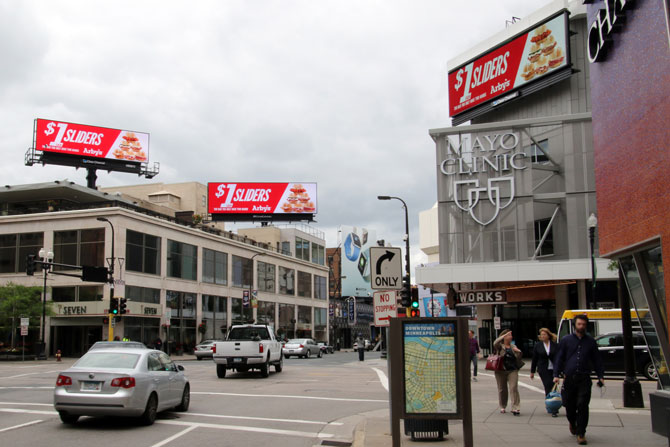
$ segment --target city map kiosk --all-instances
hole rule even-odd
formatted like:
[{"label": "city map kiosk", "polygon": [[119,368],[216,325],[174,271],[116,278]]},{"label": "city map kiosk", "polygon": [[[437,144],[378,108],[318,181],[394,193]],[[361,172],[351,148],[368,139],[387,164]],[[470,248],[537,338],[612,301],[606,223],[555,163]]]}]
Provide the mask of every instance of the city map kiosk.
[{"label": "city map kiosk", "polygon": [[393,446],[400,446],[400,420],[404,421],[405,433],[414,436],[418,433],[434,433],[438,439],[448,432],[447,420],[459,419],[463,421],[463,437],[465,447],[473,446],[471,397],[467,324],[467,319],[456,317],[449,318],[391,318],[389,345],[390,404]]}]

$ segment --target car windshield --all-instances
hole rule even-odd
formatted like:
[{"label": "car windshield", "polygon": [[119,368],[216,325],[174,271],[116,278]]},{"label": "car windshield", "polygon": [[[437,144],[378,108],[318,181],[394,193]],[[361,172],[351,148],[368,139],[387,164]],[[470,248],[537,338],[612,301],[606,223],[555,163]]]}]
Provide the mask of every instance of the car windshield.
[{"label": "car windshield", "polygon": [[238,328],[232,328],[228,336],[228,340],[251,341],[258,337],[262,340],[271,340],[270,334],[267,328],[263,327],[240,327]]},{"label": "car windshield", "polygon": [[78,361],[77,361],[73,367],[78,368],[97,368],[120,369],[134,369],[141,355],[137,354],[114,352],[92,352],[85,355]]},{"label": "car windshield", "polygon": [[287,344],[306,344],[307,342],[307,340],[305,339],[292,339],[287,342]]},{"label": "car windshield", "polygon": [[128,348],[147,348],[144,344],[140,342],[129,342],[113,341],[111,342],[97,342],[89,349],[93,350],[115,348],[123,349]]}]

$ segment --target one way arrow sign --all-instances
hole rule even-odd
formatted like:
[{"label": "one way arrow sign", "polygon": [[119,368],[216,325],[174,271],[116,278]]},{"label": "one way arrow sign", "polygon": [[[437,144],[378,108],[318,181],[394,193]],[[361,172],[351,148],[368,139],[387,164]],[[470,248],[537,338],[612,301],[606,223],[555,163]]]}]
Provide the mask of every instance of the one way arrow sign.
[{"label": "one way arrow sign", "polygon": [[402,289],[402,256],[400,248],[374,247],[370,247],[370,264],[372,268],[371,277],[371,288],[377,290],[397,290]]}]

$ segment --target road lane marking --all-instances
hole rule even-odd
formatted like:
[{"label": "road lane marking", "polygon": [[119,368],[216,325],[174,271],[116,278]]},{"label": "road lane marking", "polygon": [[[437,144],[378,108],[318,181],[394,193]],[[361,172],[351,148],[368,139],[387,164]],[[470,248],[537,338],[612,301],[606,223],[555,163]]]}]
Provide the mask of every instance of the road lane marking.
[{"label": "road lane marking", "polygon": [[11,430],[33,425],[37,424],[43,421],[44,420],[36,420],[13,426],[0,429],[0,432],[10,431]]},{"label": "road lane marking", "polygon": [[266,418],[262,417],[237,416],[227,415],[209,414],[186,412],[188,413],[182,413],[182,416],[196,416],[218,418],[234,419],[247,420],[252,420],[274,422],[280,422],[295,423],[304,424],[327,425],[336,425],[340,426],[344,423],[334,422],[312,421],[307,420],[291,419]]},{"label": "road lane marking", "polygon": [[266,394],[261,395],[257,394],[225,393],[221,392],[197,392],[191,391],[191,394],[202,395],[220,395],[224,396],[247,397],[270,398],[304,399],[311,400],[343,401],[346,402],[363,402],[384,403],[388,403],[388,400],[368,399],[344,398],[317,397],[313,396],[276,395]]},{"label": "road lane marking", "polygon": [[39,372],[27,373],[11,376],[0,376],[0,379],[9,379],[23,377],[33,375],[47,374],[54,373],[62,371],[60,369],[58,370],[47,371]]},{"label": "road lane marking", "polygon": [[0,408],[0,412],[13,413],[31,414],[52,415],[56,415],[59,414],[55,411],[35,410],[31,410],[16,408]]},{"label": "road lane marking", "polygon": [[198,427],[195,425],[193,425],[179,432],[174,435],[167,438],[160,442],[153,445],[152,447],[160,447],[165,445],[186,434],[191,431],[196,429]]},{"label": "road lane marking", "polygon": [[291,430],[275,429],[256,427],[233,425],[202,423],[192,423],[183,421],[167,420],[156,420],[156,423],[160,424],[186,426],[197,428],[211,428],[215,429],[239,431],[273,434],[298,437],[315,438],[331,438],[335,435],[325,433],[307,432]]},{"label": "road lane marking", "polygon": [[384,372],[377,368],[373,367],[370,369],[373,369],[377,374],[379,378],[381,384],[388,393],[389,390],[389,386],[388,379]]}]

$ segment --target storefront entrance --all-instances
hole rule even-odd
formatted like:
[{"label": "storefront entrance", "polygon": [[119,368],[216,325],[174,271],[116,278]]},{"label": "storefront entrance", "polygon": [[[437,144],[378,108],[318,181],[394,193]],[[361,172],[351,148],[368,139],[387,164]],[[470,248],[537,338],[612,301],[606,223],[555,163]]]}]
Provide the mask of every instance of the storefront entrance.
[{"label": "storefront entrance", "polygon": [[102,340],[102,325],[96,326],[56,326],[51,328],[51,344],[49,352],[53,355],[60,349],[62,357],[79,357],[85,353],[96,342]]}]

